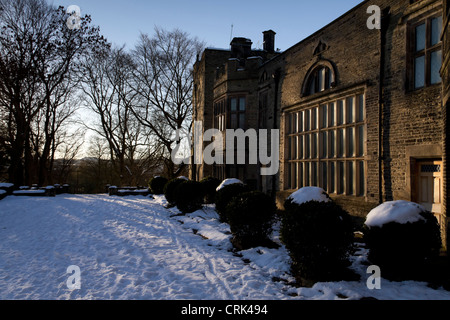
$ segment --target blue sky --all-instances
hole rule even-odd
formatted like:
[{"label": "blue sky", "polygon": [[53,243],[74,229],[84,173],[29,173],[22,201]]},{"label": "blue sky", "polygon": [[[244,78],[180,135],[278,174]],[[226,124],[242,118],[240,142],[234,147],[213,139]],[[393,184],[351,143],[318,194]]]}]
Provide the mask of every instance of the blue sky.
[{"label": "blue sky", "polygon": [[55,5],[61,5],[66,8],[71,5],[78,5],[82,11],[82,15],[91,14],[94,24],[100,26],[102,34],[111,42],[117,45],[126,45],[128,49],[133,47],[141,32],[152,35],[155,26],[170,30],[178,28],[204,41],[208,47],[228,48],[233,24],[233,36],[250,38],[253,42],[253,48],[262,48],[262,32],[271,28],[277,33],[275,46],[283,51],[305,38],[363,1],[361,0],[321,0],[311,1],[301,0],[291,1],[281,0],[277,1],[259,0],[229,0],[225,1],[209,0],[105,0],[47,0]]}]

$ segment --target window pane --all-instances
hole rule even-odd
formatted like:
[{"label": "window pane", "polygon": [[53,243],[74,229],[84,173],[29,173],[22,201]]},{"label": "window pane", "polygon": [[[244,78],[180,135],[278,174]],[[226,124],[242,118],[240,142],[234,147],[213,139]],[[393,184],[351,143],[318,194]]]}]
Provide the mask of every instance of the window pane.
[{"label": "window pane", "polygon": [[327,105],[324,105],[320,107],[321,113],[321,128],[326,128],[328,125],[328,114]]},{"label": "window pane", "polygon": [[298,119],[297,123],[298,125],[298,129],[297,127],[298,132],[302,132],[303,130],[303,114],[304,113],[300,112],[298,114]]},{"label": "window pane", "polygon": [[291,116],[291,133],[296,133],[297,131],[297,115],[296,113],[292,113]]},{"label": "window pane", "polygon": [[307,161],[304,165],[305,169],[304,167],[305,185],[306,186],[310,186],[310,163],[308,162]]},{"label": "window pane", "polygon": [[431,53],[431,84],[441,83],[440,69],[442,64],[442,52],[440,49],[439,51],[435,51]]},{"label": "window pane", "polygon": [[230,107],[232,112],[235,111],[237,111],[237,100],[236,98],[232,98],[230,103]]},{"label": "window pane", "polygon": [[296,189],[297,187],[297,165],[296,163],[292,163],[291,166],[291,189]]},{"label": "window pane", "polygon": [[315,85],[316,81],[314,80],[316,80],[315,76],[312,76],[310,81],[309,90],[309,94],[311,94],[311,95],[315,93],[316,93],[316,83]]},{"label": "window pane", "polygon": [[321,187],[326,191],[328,191],[328,183],[327,185],[328,179],[327,164],[326,162],[322,162],[321,165],[321,173],[322,179],[321,177],[322,182],[322,186]]},{"label": "window pane", "polygon": [[310,110],[305,110],[304,113],[304,129],[305,131],[309,131],[310,129]]},{"label": "window pane", "polygon": [[231,114],[231,129],[236,129],[237,127],[237,114]]},{"label": "window pane", "polygon": [[330,146],[330,152],[329,157],[332,158],[336,156],[336,130],[335,132],[334,130],[329,132]]},{"label": "window pane", "polygon": [[440,37],[442,29],[442,16],[432,19],[431,26],[431,46],[433,46],[440,42]]},{"label": "window pane", "polygon": [[246,109],[246,98],[240,98],[239,103],[239,107],[240,111],[245,111]]},{"label": "window pane", "polygon": [[239,113],[239,128],[244,129],[245,129],[245,114],[241,113],[240,115]]},{"label": "window pane", "polygon": [[424,86],[425,84],[425,56],[422,56],[415,59],[415,88],[420,88]]},{"label": "window pane", "polygon": [[339,162],[338,165],[338,179],[339,183],[338,188],[338,193],[340,194],[344,193],[345,188],[345,169],[344,171],[345,163],[343,162]]},{"label": "window pane", "polygon": [[364,196],[365,194],[365,176],[364,163],[365,162],[361,161],[359,163],[359,191],[358,195],[360,196]]},{"label": "window pane", "polygon": [[303,136],[299,136],[297,142],[298,140],[298,159],[303,159]]},{"label": "window pane", "polygon": [[317,181],[318,181],[317,177],[318,173],[317,168],[317,162],[312,162],[311,165],[311,186],[318,186]]},{"label": "window pane", "polygon": [[337,125],[340,125],[344,123],[344,102],[345,101],[342,100],[338,101],[338,113],[337,117],[338,117]]},{"label": "window pane", "polygon": [[346,113],[347,119],[347,123],[349,124],[354,122],[354,97],[350,97],[352,98],[348,98],[347,101],[346,105],[347,107],[347,115]]},{"label": "window pane", "polygon": [[311,130],[313,130],[317,129],[317,125],[318,121],[317,116],[317,108],[313,108],[312,110],[311,108]]},{"label": "window pane", "polygon": [[335,109],[335,103],[330,103],[328,109],[329,107],[329,114],[330,122],[330,126],[336,126]]},{"label": "window pane", "polygon": [[286,132],[287,134],[291,134],[292,133],[291,126],[292,121],[291,120],[292,115],[291,114],[287,114],[286,118],[285,119],[285,126]]},{"label": "window pane", "polygon": [[325,77],[324,72],[325,74],[325,69],[323,68],[318,71],[318,91],[323,91],[325,89],[324,84]]},{"label": "window pane", "polygon": [[305,159],[309,159],[310,157],[310,135],[308,134],[304,136],[305,141],[304,142],[304,147],[305,147],[304,149]]},{"label": "window pane", "polygon": [[327,158],[328,156],[328,136],[327,132],[322,132],[321,135],[322,136],[321,143],[321,157],[323,158]]},{"label": "window pane", "polygon": [[415,32],[416,36],[415,39],[415,46],[416,52],[419,51],[420,51],[425,49],[426,41],[426,25],[425,23],[416,27]]},{"label": "window pane", "polygon": [[354,140],[355,134],[355,129],[353,126],[352,128],[348,128],[347,131],[348,137],[347,135],[348,151],[348,155],[349,157],[353,157],[355,154],[355,138]]},{"label": "window pane", "polygon": [[332,87],[332,77],[331,70],[328,68],[327,67],[326,74],[326,78],[327,76],[326,81],[327,79],[326,88],[328,89]]},{"label": "window pane", "polygon": [[344,142],[344,129],[339,129],[338,132],[338,157],[341,158],[344,156],[345,145]]},{"label": "window pane", "polygon": [[359,126],[358,129],[358,138],[357,136],[358,142],[358,149],[357,156],[360,157],[364,156],[364,126]]},{"label": "window pane", "polygon": [[358,114],[357,121],[360,122],[364,121],[364,95],[359,95],[358,98]]},{"label": "window pane", "polygon": [[296,160],[297,158],[297,137],[292,137],[290,138],[291,142],[291,160]]},{"label": "window pane", "polygon": [[303,165],[302,163],[298,163],[298,171],[297,186],[298,188],[302,188],[303,186]]},{"label": "window pane", "polygon": [[354,194],[354,172],[355,174],[354,169],[355,167],[354,162],[349,162],[348,165],[348,187],[347,194],[352,195]]},{"label": "window pane", "polygon": [[312,147],[312,157],[313,159],[317,158],[318,142],[317,133],[315,133],[311,135],[312,137],[312,143],[311,141]]},{"label": "window pane", "polygon": [[330,181],[329,192],[331,193],[335,193],[336,191],[335,184],[336,186],[335,179],[335,172],[336,172],[335,168],[335,164],[336,163],[332,162],[330,164]]}]

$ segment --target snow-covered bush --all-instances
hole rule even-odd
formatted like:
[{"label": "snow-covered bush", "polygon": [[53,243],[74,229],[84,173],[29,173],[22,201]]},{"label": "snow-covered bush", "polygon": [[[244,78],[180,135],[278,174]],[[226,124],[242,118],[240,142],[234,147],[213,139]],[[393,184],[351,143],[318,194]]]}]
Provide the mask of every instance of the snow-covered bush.
[{"label": "snow-covered bush", "polygon": [[156,177],[152,178],[149,184],[149,187],[152,193],[158,195],[163,194],[164,192],[164,188],[168,181],[168,179],[164,177],[158,176],[154,176]]},{"label": "snow-covered bush", "polygon": [[234,184],[239,184],[243,185],[244,184],[241,180],[234,178],[230,178],[223,180],[220,184],[216,189],[217,192],[226,186]]},{"label": "snow-covered bush", "polygon": [[218,179],[213,177],[207,177],[203,179],[199,182],[202,184],[203,195],[204,197],[204,203],[209,204],[210,204],[214,203],[216,191],[217,187],[221,184],[221,180]]},{"label": "snow-covered bush", "polygon": [[269,246],[274,244],[269,238],[272,228],[272,222],[274,218],[276,207],[275,203],[270,196],[258,191],[243,193],[237,196],[232,198],[226,208],[228,220],[230,225],[230,229],[233,235],[232,242],[234,246],[240,250],[245,250],[253,247],[262,246]]},{"label": "snow-covered bush", "polygon": [[11,195],[14,190],[14,184],[10,183],[0,183],[0,193],[2,193],[1,190],[3,190],[5,195]]},{"label": "snow-covered bush", "polygon": [[164,194],[166,199],[169,204],[169,205],[174,206],[176,205],[176,196],[175,191],[178,185],[186,181],[185,179],[175,178],[166,183],[164,187]]},{"label": "snow-covered bush", "polygon": [[178,209],[183,213],[190,213],[202,208],[203,200],[202,186],[200,182],[194,181],[190,181],[182,180],[182,183],[178,184],[175,190],[175,202]]},{"label": "snow-covered bush", "polygon": [[249,187],[242,183],[233,183],[222,186],[218,187],[215,198],[215,202],[216,210],[219,215],[221,222],[228,222],[226,207],[230,202],[232,198],[239,195],[239,194],[251,191]]},{"label": "snow-covered bush", "polygon": [[424,265],[424,263],[437,256],[441,247],[441,243],[440,228],[437,220],[432,213],[428,211],[421,205],[411,202],[402,200],[386,202],[373,209],[367,216],[364,227],[364,238],[369,251],[369,259],[371,263],[379,266],[386,277],[397,280],[414,279],[418,272]]},{"label": "snow-covered bush", "polygon": [[307,187],[298,190],[285,200],[285,211],[282,216],[282,223],[280,232],[282,240],[289,252],[292,262],[291,269],[298,282],[303,285],[310,285],[315,282],[322,281],[342,280],[352,274],[346,268],[350,264],[348,259],[353,245],[353,226],[349,214],[333,201],[329,197],[323,189],[314,187]]}]

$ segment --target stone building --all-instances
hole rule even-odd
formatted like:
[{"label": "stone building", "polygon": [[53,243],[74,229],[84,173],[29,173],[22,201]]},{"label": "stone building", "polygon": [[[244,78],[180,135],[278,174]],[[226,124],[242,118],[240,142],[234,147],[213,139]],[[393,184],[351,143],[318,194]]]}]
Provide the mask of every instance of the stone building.
[{"label": "stone building", "polygon": [[[279,54],[274,50],[275,31],[269,30],[264,32],[264,50],[252,50],[252,40],[244,38],[233,38],[229,50],[207,48],[194,67],[194,120],[202,122],[203,132],[210,128],[215,128],[224,133],[226,129],[240,129],[247,130],[251,128],[265,128],[267,120],[261,119],[267,106],[263,108],[264,112],[260,111],[260,97],[258,87],[262,77],[267,77],[267,74],[260,74],[260,66]],[[190,172],[191,178],[198,180],[208,176],[214,176],[222,179],[233,177],[240,179],[254,188],[260,188],[263,183],[260,174],[259,165],[238,164],[237,160],[234,164],[215,163],[209,166],[201,160],[200,163],[191,166]]]},{"label": "stone building", "polygon": [[[447,135],[444,106],[448,106],[448,9],[448,0],[367,0],[282,53],[274,51],[275,31],[264,32],[264,50],[251,50],[251,40],[236,37],[228,50],[207,49],[194,67],[195,97],[195,120],[203,121],[204,129],[215,128],[220,130],[242,128],[280,129],[280,169],[277,175],[269,177],[259,176],[258,165],[196,165],[191,167],[192,178],[199,179],[211,175],[221,178],[236,177],[257,188],[275,195],[280,206],[293,190],[306,186],[320,186],[353,215],[364,216],[379,203],[392,200],[408,200],[422,204],[436,215],[441,224],[443,237],[447,226],[445,210],[444,181],[444,139]],[[380,8],[379,28],[369,27],[368,23],[374,11],[368,10],[373,4]]]},{"label": "stone building", "polygon": [[[443,64],[441,70],[441,75],[443,87],[443,112],[444,132],[443,137],[444,153],[443,157],[444,163],[444,175],[443,192],[444,212],[448,212],[450,205],[448,187],[449,189],[449,181],[450,177],[447,173],[450,165],[449,161],[450,153],[450,118],[449,114],[450,110],[450,0],[443,0],[443,23],[442,40],[444,56],[443,57]],[[447,248],[450,240],[449,237],[447,237]]]}]

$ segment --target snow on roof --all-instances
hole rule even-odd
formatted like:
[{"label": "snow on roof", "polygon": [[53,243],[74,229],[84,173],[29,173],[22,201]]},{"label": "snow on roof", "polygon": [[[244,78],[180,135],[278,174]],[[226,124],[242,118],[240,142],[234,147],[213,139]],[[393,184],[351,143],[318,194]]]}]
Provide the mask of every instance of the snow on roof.
[{"label": "snow on roof", "polygon": [[5,190],[1,190],[0,188],[0,195],[7,193],[6,192]]},{"label": "snow on roof", "polygon": [[186,177],[184,176],[180,176],[176,179],[178,179],[187,180],[185,181],[190,180]]},{"label": "snow on roof", "polygon": [[231,51],[230,49],[215,47],[207,47],[206,50],[210,50],[223,51]]},{"label": "snow on roof", "polygon": [[0,183],[0,188],[9,188],[14,186],[14,184],[10,183]]},{"label": "snow on roof", "polygon": [[290,195],[287,199],[292,199],[293,202],[299,204],[305,203],[311,201],[325,202],[329,202],[331,200],[330,199],[324,190],[324,189],[317,187],[303,187]]},{"label": "snow on roof", "polygon": [[392,222],[403,224],[416,222],[420,220],[425,220],[425,218],[420,215],[421,212],[425,212],[426,210],[424,207],[416,203],[411,202],[402,200],[394,201],[386,202],[373,209],[367,216],[365,224],[369,227],[380,227],[385,224]]},{"label": "snow on roof", "polygon": [[216,189],[216,191],[218,191],[225,187],[225,186],[233,184],[245,184],[240,180],[235,178],[231,178],[229,179],[225,179]]},{"label": "snow on roof", "polygon": [[13,192],[13,194],[38,194],[45,193],[45,190],[41,189],[38,189],[34,190],[20,190],[20,191],[18,190]]}]

